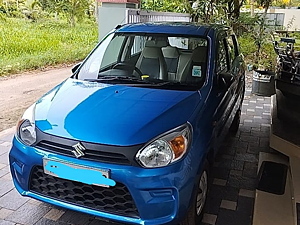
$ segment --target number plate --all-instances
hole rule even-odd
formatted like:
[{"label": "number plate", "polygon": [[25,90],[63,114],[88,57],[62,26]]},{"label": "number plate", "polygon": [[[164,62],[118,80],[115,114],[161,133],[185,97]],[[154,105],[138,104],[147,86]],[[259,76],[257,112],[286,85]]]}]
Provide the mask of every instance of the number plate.
[{"label": "number plate", "polygon": [[67,163],[63,161],[58,161],[46,158],[43,158],[43,163],[44,173],[53,176],[65,179],[79,182],[87,184],[100,186],[105,187],[115,186],[116,182],[110,178],[109,170],[97,169],[69,163]]}]

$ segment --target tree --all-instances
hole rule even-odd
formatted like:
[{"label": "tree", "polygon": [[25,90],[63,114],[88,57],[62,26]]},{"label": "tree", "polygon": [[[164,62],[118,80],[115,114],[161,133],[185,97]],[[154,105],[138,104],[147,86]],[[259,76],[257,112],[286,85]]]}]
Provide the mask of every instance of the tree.
[{"label": "tree", "polygon": [[80,20],[84,17],[85,13],[89,10],[90,4],[91,3],[90,0],[64,0],[62,5],[62,9],[63,9],[65,14],[67,15],[69,23],[72,25],[70,26],[75,26],[76,20]]},{"label": "tree", "polygon": [[20,8],[22,12],[26,17],[34,22],[36,22],[39,17],[41,16],[42,12],[40,5],[40,2],[37,0],[27,0],[24,4],[24,5],[20,7]]},{"label": "tree", "polygon": [[171,12],[184,13],[188,12],[189,2],[186,0],[163,0],[165,1],[157,0],[142,0],[141,3],[141,8],[144,10],[149,10],[167,12]]},{"label": "tree", "polygon": [[81,20],[89,11],[91,6],[93,6],[93,1],[91,0],[39,0],[41,4],[42,9],[54,14],[58,15],[59,14],[65,14],[71,26],[75,26],[76,22],[77,21]]}]

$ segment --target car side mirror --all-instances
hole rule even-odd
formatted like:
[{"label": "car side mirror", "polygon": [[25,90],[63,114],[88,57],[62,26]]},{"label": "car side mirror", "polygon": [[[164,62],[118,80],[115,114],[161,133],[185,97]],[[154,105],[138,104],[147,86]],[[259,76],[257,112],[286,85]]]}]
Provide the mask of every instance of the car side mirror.
[{"label": "car side mirror", "polygon": [[75,73],[77,69],[81,66],[81,62],[77,64],[71,69],[72,73]]}]

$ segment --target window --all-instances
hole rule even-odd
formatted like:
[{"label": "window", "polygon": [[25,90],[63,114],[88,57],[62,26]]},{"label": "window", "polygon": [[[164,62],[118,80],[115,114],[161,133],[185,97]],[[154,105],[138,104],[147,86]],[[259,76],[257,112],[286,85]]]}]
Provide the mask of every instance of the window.
[{"label": "window", "polygon": [[234,63],[233,62],[235,59],[239,54],[239,50],[237,45],[237,41],[235,35],[230,35],[227,39],[226,37],[227,42],[226,40],[227,43],[229,55],[229,59],[230,63]]},{"label": "window", "polygon": [[120,50],[125,38],[124,36],[121,36],[117,38],[113,38],[109,44],[108,45],[105,51],[101,65],[101,69],[102,68],[117,62],[120,54]]},{"label": "window", "polygon": [[227,52],[225,44],[226,44],[226,40],[224,39],[220,39],[219,42],[218,53],[217,68],[217,72],[223,72],[228,71],[229,67],[228,62],[228,52]]}]

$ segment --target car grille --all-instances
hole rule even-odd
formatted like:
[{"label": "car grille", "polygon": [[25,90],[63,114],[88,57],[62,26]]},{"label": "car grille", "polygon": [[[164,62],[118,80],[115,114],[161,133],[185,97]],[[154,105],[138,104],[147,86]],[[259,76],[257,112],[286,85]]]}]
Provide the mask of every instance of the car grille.
[{"label": "car grille", "polygon": [[119,215],[123,215],[128,217],[139,218],[139,214],[131,195],[128,190],[126,186],[120,183],[116,183],[116,185],[112,187],[107,188],[93,185],[89,185],[52,176],[44,173],[42,166],[35,166],[31,172],[30,183],[30,191],[55,199],[92,209],[100,211]]},{"label": "car grille", "polygon": [[[79,158],[84,159],[86,159],[103,162],[114,163],[126,165],[130,165],[131,164],[129,160],[125,155],[118,153],[110,152],[106,152],[98,150],[95,150],[87,149],[84,151],[85,155]],[[73,153],[71,152],[75,149],[70,145],[66,145],[54,142],[44,140],[37,143],[36,147],[40,148],[40,149],[52,152],[69,156],[74,157],[75,157]]]}]

